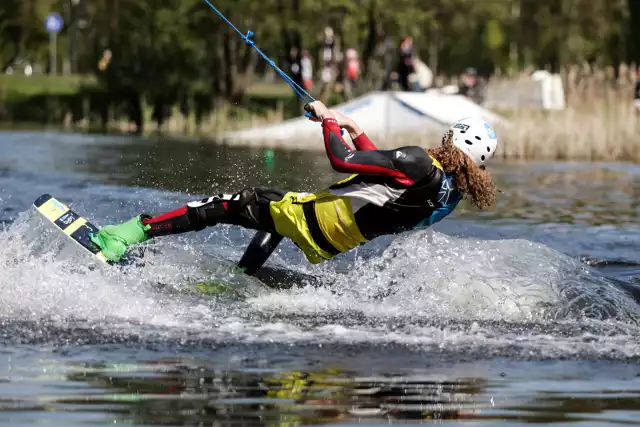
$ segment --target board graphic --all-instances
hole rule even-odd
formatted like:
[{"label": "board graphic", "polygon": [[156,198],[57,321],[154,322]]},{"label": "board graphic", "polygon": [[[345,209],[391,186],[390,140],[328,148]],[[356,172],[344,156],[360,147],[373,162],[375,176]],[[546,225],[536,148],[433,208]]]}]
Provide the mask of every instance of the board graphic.
[{"label": "board graphic", "polygon": [[75,212],[49,194],[45,194],[36,199],[34,205],[39,213],[52,223],[68,237],[103,262],[108,263],[107,259],[99,247],[94,244],[90,239],[90,233],[98,233],[98,228],[86,219]]}]

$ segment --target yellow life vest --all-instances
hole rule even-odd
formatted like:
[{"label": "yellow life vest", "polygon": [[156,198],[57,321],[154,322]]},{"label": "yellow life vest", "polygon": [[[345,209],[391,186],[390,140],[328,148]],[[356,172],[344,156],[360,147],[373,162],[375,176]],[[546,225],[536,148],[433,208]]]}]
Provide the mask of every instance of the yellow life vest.
[{"label": "yellow life vest", "polygon": [[[283,236],[290,238],[303,252],[310,263],[315,264],[334,258],[336,254],[323,249],[313,237],[311,227],[315,226],[307,221],[316,221],[325,240],[340,253],[350,250],[368,241],[362,234],[356,222],[350,197],[333,195],[328,188],[315,193],[308,193],[288,192],[281,200],[270,203],[270,212],[275,224],[276,231]],[[305,216],[304,204],[313,203],[313,211],[315,218],[308,218],[308,209]],[[336,183],[336,185],[345,184],[359,175],[355,174]],[[442,169],[441,164],[431,156],[434,166]]]}]

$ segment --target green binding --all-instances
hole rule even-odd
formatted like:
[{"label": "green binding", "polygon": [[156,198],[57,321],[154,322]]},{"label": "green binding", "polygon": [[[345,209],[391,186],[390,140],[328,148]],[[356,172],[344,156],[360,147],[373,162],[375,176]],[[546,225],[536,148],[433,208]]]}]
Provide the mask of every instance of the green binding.
[{"label": "green binding", "polygon": [[98,233],[90,235],[91,241],[98,246],[109,261],[116,262],[120,261],[124,256],[129,246],[143,242],[149,239],[145,232],[151,228],[142,224],[140,215],[126,222],[116,225],[108,225],[100,229]]}]

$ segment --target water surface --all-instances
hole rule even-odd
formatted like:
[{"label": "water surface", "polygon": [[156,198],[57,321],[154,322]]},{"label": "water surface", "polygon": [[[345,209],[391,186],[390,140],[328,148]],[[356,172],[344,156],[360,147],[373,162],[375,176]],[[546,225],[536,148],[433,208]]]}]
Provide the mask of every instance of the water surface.
[{"label": "water surface", "polygon": [[[210,194],[257,186],[312,192],[344,176],[332,172],[325,156],[313,153],[236,149],[201,142],[49,133],[0,132],[0,220],[6,227],[0,238],[0,418],[7,425],[49,424],[71,426],[94,424],[171,425],[260,425],[420,423],[429,422],[522,425],[533,422],[596,425],[632,424],[640,420],[639,308],[631,293],[640,274],[638,207],[640,166],[620,164],[551,163],[496,164],[492,171],[502,192],[496,209],[482,213],[465,204],[435,228],[380,239],[322,266],[309,266],[291,242],[284,242],[268,264],[313,276],[315,287],[302,282],[287,290],[271,290],[255,279],[238,275],[232,268],[253,233],[227,226],[150,241],[138,262],[118,268],[97,265],[50,229],[29,206],[40,194],[51,193],[100,225],[125,220],[141,212],[161,212]],[[224,281],[238,289],[238,294],[216,297],[195,293],[193,284],[208,280]]]}]

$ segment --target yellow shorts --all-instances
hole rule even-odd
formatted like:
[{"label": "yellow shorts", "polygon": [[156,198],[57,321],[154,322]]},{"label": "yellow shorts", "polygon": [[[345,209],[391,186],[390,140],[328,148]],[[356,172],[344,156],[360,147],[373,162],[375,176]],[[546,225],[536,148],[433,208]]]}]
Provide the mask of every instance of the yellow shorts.
[{"label": "yellow shorts", "polygon": [[289,192],[279,201],[270,202],[270,212],[274,222],[276,230],[280,235],[290,238],[301,250],[309,262],[313,264],[317,264],[335,257],[333,255],[321,249],[312,238],[305,217],[303,210],[303,206],[299,201],[300,193]]}]

